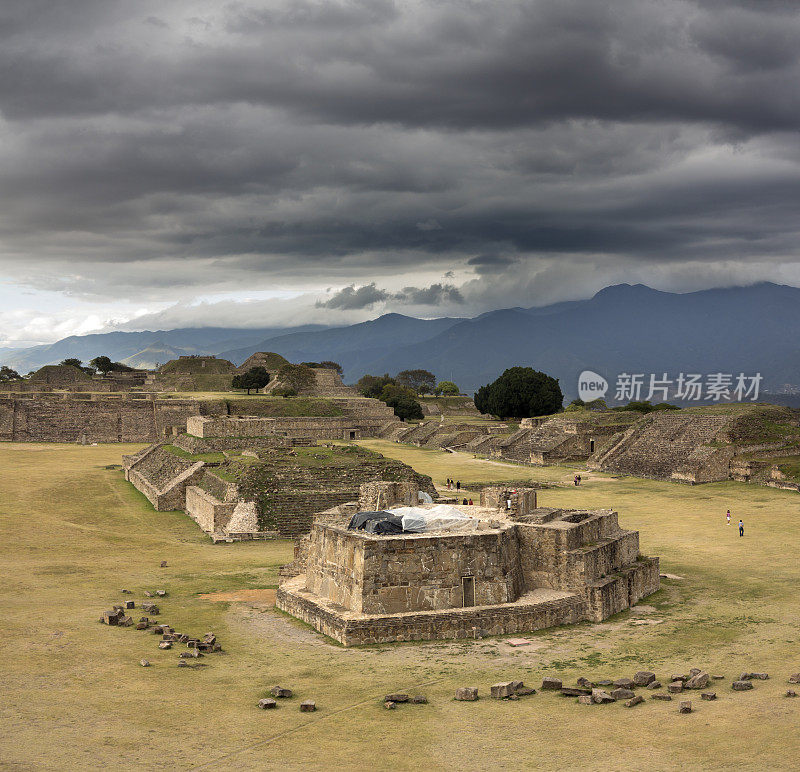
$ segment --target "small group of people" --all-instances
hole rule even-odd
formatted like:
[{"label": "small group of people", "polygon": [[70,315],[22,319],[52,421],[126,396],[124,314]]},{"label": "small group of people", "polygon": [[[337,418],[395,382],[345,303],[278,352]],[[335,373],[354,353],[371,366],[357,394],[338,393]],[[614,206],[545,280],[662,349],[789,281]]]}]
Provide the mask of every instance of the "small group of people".
[{"label": "small group of people", "polygon": [[460,481],[454,481],[450,478],[447,478],[446,484],[448,490],[452,489],[459,490],[461,489],[461,485]]},{"label": "small group of people", "polygon": [[[742,537],[744,536],[744,524],[741,518],[738,523],[739,532],[739,536]],[[730,526],[732,516],[729,508],[726,513],[726,524]]]},{"label": "small group of people", "polygon": [[473,501],[470,497],[470,499],[464,498],[462,502],[462,505],[467,505],[471,506],[473,505]]},{"label": "small group of people", "polygon": [[575,474],[574,479],[574,484],[575,486],[579,486],[582,480],[582,478],[580,474]]}]

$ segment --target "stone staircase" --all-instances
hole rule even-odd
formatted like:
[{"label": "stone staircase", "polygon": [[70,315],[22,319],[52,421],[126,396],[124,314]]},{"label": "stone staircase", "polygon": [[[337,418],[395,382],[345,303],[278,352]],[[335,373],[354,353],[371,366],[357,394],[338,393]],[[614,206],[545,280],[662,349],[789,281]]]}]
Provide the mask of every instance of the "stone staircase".
[{"label": "stone staircase", "polygon": [[[671,479],[674,473],[681,475],[694,474],[703,476],[701,468],[704,462],[718,459],[721,455],[707,452],[704,448],[712,450],[727,443],[728,431],[733,419],[728,416],[706,416],[694,414],[656,413],[647,416],[590,459],[590,468],[658,479]],[[714,479],[727,479],[727,470],[724,475]]]}]

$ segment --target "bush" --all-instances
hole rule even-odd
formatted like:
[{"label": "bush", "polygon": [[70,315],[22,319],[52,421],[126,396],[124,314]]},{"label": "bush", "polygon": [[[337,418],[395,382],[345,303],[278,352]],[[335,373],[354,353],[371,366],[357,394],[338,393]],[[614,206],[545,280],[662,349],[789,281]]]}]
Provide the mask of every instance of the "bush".
[{"label": "bush", "polygon": [[617,406],[611,409],[618,411],[635,411],[645,414],[656,411],[680,410],[679,406],[664,402],[653,405],[649,400],[642,400],[640,401],[631,401],[626,405]]},{"label": "bush", "polygon": [[298,393],[295,389],[289,388],[278,388],[272,390],[271,394],[274,396],[283,397],[283,398],[296,397]]},{"label": "bush", "polygon": [[495,381],[482,387],[476,392],[474,400],[476,407],[480,412],[501,417],[523,418],[527,417],[549,415],[562,410],[563,395],[557,380],[546,374],[528,367],[514,367],[508,369]]}]

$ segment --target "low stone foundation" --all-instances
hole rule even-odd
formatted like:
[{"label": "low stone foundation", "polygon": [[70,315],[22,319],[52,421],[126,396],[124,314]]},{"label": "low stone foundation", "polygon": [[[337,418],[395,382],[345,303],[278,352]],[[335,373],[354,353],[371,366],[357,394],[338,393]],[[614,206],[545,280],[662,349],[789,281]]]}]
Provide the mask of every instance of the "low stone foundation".
[{"label": "low stone foundation", "polygon": [[310,624],[322,633],[346,646],[404,641],[461,639],[529,632],[559,625],[576,623],[585,618],[583,601],[575,594],[546,590],[534,591],[512,603],[435,611],[376,615],[351,616],[303,589],[304,577],[295,577],[285,582],[277,591],[276,604],[278,608]]}]

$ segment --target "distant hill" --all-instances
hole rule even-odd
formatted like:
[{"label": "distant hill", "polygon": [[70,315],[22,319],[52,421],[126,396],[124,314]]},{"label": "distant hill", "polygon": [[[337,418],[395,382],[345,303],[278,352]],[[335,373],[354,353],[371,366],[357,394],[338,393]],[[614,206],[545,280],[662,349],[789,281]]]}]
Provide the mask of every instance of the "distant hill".
[{"label": "distant hill", "polygon": [[[109,356],[113,361],[138,360],[124,363],[139,367],[147,367],[157,362],[163,363],[180,355],[213,354],[221,350],[258,342],[270,336],[287,334],[287,328],[269,328],[247,329],[206,327],[134,332],[119,331],[67,337],[52,344],[12,350],[5,354],[0,353],[0,362],[9,366],[24,374],[50,364],[56,364],[67,357],[76,357],[85,362],[99,355]],[[303,325],[290,330],[300,332],[326,329],[321,325]],[[164,349],[164,355],[160,354],[159,349]]]},{"label": "distant hill", "polygon": [[209,328],[71,337],[50,346],[12,352],[4,361],[22,373],[73,355],[85,360],[102,353],[121,360],[160,346],[172,349],[171,359],[181,354],[216,354],[238,365],[256,351],[276,352],[292,362],[334,360],[343,365],[345,383],[351,383],[366,372],[378,374],[420,367],[431,370],[441,379],[452,379],[467,393],[496,378],[505,368],[516,365],[530,366],[558,377],[567,398],[575,397],[578,374],[587,368],[604,376],[613,387],[620,372],[676,376],[680,373],[762,373],[762,390],[790,393],[800,390],[800,288],[764,283],[745,287],[717,289],[681,294],[657,291],[642,285],[616,285],[600,291],[593,298],[538,307],[505,309],[488,312],[473,319],[448,318],[425,320],[392,313],[351,326],[252,330]]},{"label": "distant hill", "polygon": [[425,342],[464,320],[456,318],[445,318],[424,320],[393,313],[382,315],[376,319],[350,326],[303,332],[297,331],[266,339],[255,345],[220,352],[220,356],[239,364],[256,351],[272,351],[280,354],[292,362],[333,360],[342,365],[345,371],[345,381],[349,378],[355,379],[367,371],[375,359],[400,346]]}]

